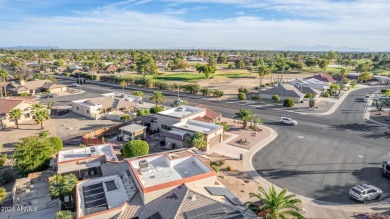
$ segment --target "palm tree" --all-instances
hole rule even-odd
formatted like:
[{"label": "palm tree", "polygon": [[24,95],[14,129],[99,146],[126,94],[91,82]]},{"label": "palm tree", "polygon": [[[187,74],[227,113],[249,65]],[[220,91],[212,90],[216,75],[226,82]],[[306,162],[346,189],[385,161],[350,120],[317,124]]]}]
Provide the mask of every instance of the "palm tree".
[{"label": "palm tree", "polygon": [[15,120],[15,124],[17,127],[18,130],[19,128],[19,121],[21,118],[23,114],[22,110],[20,109],[12,109],[9,113],[9,118]]},{"label": "palm tree", "polygon": [[78,184],[78,179],[76,175],[74,174],[60,175],[58,174],[53,176],[53,177],[50,181],[49,189],[49,193],[52,198],[59,198],[62,202],[64,198],[64,197],[73,194],[73,190],[75,189],[77,182]]},{"label": "palm tree", "polygon": [[4,69],[0,69],[0,79],[1,77],[0,84],[0,93],[2,98],[3,94],[3,88],[4,90],[4,95],[7,96],[6,85],[7,79],[9,76],[8,71]]},{"label": "palm tree", "polygon": [[258,67],[258,73],[260,78],[259,93],[261,89],[264,76],[270,74],[272,72],[270,67],[266,66],[267,65],[263,65]]},{"label": "palm tree", "polygon": [[32,115],[34,115],[34,119],[36,122],[41,124],[41,129],[44,129],[43,122],[46,120],[50,119],[50,114],[48,109],[44,108],[45,109],[42,109],[38,111],[37,111]]},{"label": "palm tree", "polygon": [[239,120],[243,121],[243,127],[241,128],[245,129],[247,126],[248,121],[252,121],[257,119],[253,111],[246,109],[242,109],[237,113],[236,113],[234,118],[237,119],[241,119]]},{"label": "palm tree", "polygon": [[122,80],[121,82],[120,80],[120,84],[122,87],[122,88],[124,92],[124,88],[128,85],[127,84],[126,82]]},{"label": "palm tree", "polygon": [[341,85],[342,85],[342,89],[344,89],[344,80],[347,75],[348,71],[346,68],[342,68],[340,71],[340,74],[342,78]]},{"label": "palm tree", "polygon": [[298,205],[301,203],[301,200],[297,198],[295,194],[287,195],[288,189],[283,189],[279,194],[275,189],[273,185],[270,188],[268,193],[261,187],[258,188],[259,194],[254,193],[250,193],[250,197],[256,197],[264,204],[260,204],[256,202],[251,203],[247,206],[247,210],[252,210],[259,214],[264,215],[266,219],[278,219],[293,218],[304,219],[304,217],[301,213]]},{"label": "palm tree", "polygon": [[150,96],[149,100],[152,101],[152,100],[155,101],[155,105],[158,106],[158,103],[161,103],[166,101],[166,99],[162,92],[158,91],[156,91]]},{"label": "palm tree", "polygon": [[140,97],[144,97],[144,93],[141,91],[134,91],[132,94],[132,95]]},{"label": "palm tree", "polygon": [[52,179],[50,180],[49,193],[52,198],[60,198],[63,193],[63,176],[58,174],[59,175],[54,175]]}]

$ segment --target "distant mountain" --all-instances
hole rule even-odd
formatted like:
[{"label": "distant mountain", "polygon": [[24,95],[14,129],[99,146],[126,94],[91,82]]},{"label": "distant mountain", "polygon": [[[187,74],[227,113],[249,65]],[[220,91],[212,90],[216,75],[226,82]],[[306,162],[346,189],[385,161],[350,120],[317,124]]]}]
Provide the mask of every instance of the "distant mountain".
[{"label": "distant mountain", "polygon": [[345,47],[336,47],[325,45],[316,45],[312,46],[287,46],[280,48],[280,50],[297,51],[331,51],[329,50],[344,52],[370,52],[370,50],[363,48],[358,48],[343,46]]},{"label": "distant mountain", "polygon": [[6,47],[2,47],[0,46],[1,49],[16,50],[45,50],[56,49],[60,49],[60,47],[54,46],[20,46]]}]

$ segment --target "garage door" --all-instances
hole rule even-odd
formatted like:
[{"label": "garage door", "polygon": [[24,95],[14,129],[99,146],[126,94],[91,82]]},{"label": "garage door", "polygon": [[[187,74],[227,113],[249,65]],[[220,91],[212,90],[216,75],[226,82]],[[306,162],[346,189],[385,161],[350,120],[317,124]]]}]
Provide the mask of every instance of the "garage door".
[{"label": "garage door", "polygon": [[220,142],[221,136],[221,134],[219,134],[210,139],[209,144],[210,147],[212,147],[222,142]]}]

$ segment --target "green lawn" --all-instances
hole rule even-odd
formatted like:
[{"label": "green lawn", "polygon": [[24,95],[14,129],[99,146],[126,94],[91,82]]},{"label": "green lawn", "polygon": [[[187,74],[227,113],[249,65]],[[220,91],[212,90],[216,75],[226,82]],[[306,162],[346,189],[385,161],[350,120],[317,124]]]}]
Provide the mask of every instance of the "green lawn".
[{"label": "green lawn", "polygon": [[181,81],[190,82],[194,82],[205,79],[205,78],[204,74],[192,73],[187,72],[185,73],[180,73],[164,74],[158,75],[155,79],[159,80],[170,81]]}]

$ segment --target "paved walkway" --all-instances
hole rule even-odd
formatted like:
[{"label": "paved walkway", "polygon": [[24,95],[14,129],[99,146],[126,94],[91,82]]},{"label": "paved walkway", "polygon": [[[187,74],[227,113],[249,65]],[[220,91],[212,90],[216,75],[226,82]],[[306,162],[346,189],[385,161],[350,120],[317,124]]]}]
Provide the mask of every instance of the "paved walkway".
[{"label": "paved walkway", "polygon": [[235,139],[235,138],[239,136],[234,134],[229,133],[231,136],[227,139],[221,143],[212,147],[207,153],[208,154],[215,153],[229,157],[235,159],[240,159],[240,154],[245,154],[248,150],[246,149],[233,146],[232,146],[227,143]]},{"label": "paved walkway", "polygon": [[[390,209],[390,199],[387,199],[380,202],[375,202],[367,204],[345,205],[314,200],[303,196],[297,195],[302,201],[302,203],[306,211],[305,217],[316,218],[352,218],[355,212],[382,212]],[[268,181],[263,178],[257,173],[252,164],[252,159],[255,153],[260,150],[275,139],[276,139],[278,135],[276,131],[268,127],[262,126],[262,128],[267,129],[271,134],[257,145],[248,150],[248,152],[244,154],[243,165],[243,171],[248,172],[251,177],[263,187],[266,188],[270,187],[272,184]],[[281,191],[282,189],[274,185],[277,190]]]}]

